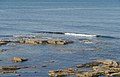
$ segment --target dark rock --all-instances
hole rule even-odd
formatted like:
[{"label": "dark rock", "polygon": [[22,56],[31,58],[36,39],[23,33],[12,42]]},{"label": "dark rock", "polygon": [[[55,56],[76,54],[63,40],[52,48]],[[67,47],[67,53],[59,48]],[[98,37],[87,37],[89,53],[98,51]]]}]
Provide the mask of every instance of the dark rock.
[{"label": "dark rock", "polygon": [[42,65],[42,67],[47,67],[49,65]]}]

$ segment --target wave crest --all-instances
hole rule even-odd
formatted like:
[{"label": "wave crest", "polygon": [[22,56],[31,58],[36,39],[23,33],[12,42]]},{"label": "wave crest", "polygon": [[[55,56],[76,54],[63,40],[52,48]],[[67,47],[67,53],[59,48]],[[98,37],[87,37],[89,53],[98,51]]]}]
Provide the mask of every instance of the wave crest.
[{"label": "wave crest", "polygon": [[97,37],[97,35],[95,35],[83,34],[71,33],[65,33],[65,35],[77,36],[84,37]]}]

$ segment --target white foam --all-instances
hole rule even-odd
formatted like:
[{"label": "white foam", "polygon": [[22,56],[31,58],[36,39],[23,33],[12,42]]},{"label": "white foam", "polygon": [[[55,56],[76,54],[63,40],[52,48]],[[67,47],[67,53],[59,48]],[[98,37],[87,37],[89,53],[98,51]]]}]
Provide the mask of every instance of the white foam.
[{"label": "white foam", "polygon": [[96,35],[83,34],[71,33],[65,33],[65,35],[75,36],[86,37],[96,37]]}]

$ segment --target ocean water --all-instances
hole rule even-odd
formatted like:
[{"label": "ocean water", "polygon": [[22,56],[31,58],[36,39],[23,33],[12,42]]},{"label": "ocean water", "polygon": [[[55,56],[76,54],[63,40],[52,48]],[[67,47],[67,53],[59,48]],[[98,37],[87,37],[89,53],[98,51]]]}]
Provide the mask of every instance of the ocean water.
[{"label": "ocean water", "polygon": [[[26,77],[49,77],[48,75],[48,71],[50,70],[65,69],[69,67],[75,67],[76,64],[88,62],[98,59],[110,59],[118,61],[120,61],[120,7],[120,0],[18,0],[0,0],[0,39],[3,40],[13,40],[20,39],[16,37],[19,36],[23,36],[27,35],[34,36],[40,36],[46,38],[62,39],[75,41],[73,42],[75,43],[61,46],[53,45],[33,45],[19,44],[15,44],[11,43],[6,45],[0,46],[0,49],[7,49],[7,51],[3,52],[0,53],[0,60],[6,60],[10,59],[15,56],[17,56],[24,57],[30,59],[27,61],[22,63],[0,62],[0,66],[6,66],[4,65],[12,66],[10,65],[32,66],[39,66],[36,68],[22,69],[17,71],[21,76]],[[72,36],[71,34],[67,35],[63,34],[53,34],[48,32],[55,32],[72,33]],[[84,38],[92,40],[92,43],[87,43],[80,40]],[[79,34],[82,34],[86,36],[86,34],[99,36],[101,37],[84,37]],[[18,77],[13,74],[3,75],[5,74],[0,74],[1,77],[7,76],[10,77]],[[47,65],[47,67],[40,67],[44,65]],[[38,71],[35,74],[34,71]],[[45,33],[41,32],[44,31]],[[26,72],[28,73],[23,73]]]}]

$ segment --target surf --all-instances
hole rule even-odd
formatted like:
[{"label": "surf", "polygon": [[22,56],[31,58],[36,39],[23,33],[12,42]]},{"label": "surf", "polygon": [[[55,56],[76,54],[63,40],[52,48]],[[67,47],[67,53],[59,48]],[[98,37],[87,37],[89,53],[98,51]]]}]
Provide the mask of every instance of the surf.
[{"label": "surf", "polygon": [[120,38],[111,36],[107,35],[109,36],[99,35],[91,34],[81,33],[67,32],[56,32],[52,31],[54,32],[50,31],[37,31],[32,33],[36,33],[49,34],[59,34],[67,36],[81,37],[88,37],[93,38],[91,37],[95,38],[93,37],[100,38],[105,38],[116,39],[120,39]]},{"label": "surf", "polygon": [[97,35],[84,34],[71,33],[64,33],[65,35],[74,36],[87,37],[96,37]]}]

